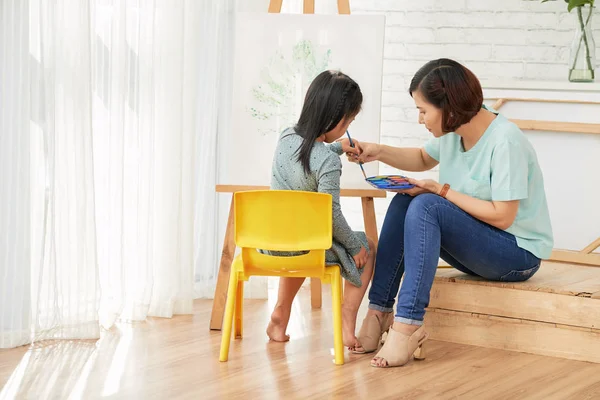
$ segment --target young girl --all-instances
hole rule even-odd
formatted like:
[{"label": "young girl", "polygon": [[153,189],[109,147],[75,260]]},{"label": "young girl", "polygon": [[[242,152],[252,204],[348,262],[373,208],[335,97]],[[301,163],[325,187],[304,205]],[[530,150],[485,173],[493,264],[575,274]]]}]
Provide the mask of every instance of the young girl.
[{"label": "young girl", "polygon": [[[345,74],[335,71],[325,71],[318,75],[311,84],[307,92],[301,114],[295,127],[286,129],[281,135],[276,150],[273,163],[271,188],[278,190],[296,190],[329,193],[333,198],[333,247],[326,252],[326,261],[328,265],[338,264],[341,268],[341,276],[345,278],[344,299],[342,312],[343,332],[343,343],[353,351],[359,353],[365,352],[355,336],[357,312],[372,275],[375,255],[374,243],[366,237],[365,233],[352,231],[342,214],[339,197],[340,191],[341,161],[339,155],[356,150],[350,147],[348,139],[335,142],[342,137],[355,117],[360,112],[362,101],[362,94],[357,83]],[[272,341],[288,341],[289,337],[286,333],[291,311],[292,302],[305,278],[281,278],[280,282],[277,302],[266,332]],[[270,252],[275,255],[296,255],[291,253]]]}]

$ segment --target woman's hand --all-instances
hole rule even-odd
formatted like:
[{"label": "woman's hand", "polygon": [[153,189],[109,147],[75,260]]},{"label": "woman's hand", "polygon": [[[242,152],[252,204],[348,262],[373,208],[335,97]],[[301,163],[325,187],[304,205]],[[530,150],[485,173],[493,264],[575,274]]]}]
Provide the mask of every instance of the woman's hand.
[{"label": "woman's hand", "polygon": [[354,140],[354,143],[357,149],[351,149],[352,151],[346,153],[347,157],[350,162],[361,163],[366,163],[378,160],[378,158],[381,152],[381,145],[374,143],[363,142],[359,143]]},{"label": "woman's hand", "polygon": [[358,158],[362,151],[360,142],[354,139],[352,141],[352,146],[350,145],[350,141],[347,137],[336,141],[341,143],[343,153],[345,153],[348,158],[349,162],[358,162]]},{"label": "woman's hand", "polygon": [[415,196],[420,194],[427,193],[439,194],[443,186],[439,183],[434,180],[428,179],[423,180],[419,180],[411,178],[407,178],[408,182],[416,186],[412,188],[404,190],[395,191],[399,193],[406,194],[411,196]]},{"label": "woman's hand", "polygon": [[358,269],[362,268],[366,265],[368,258],[368,254],[365,248],[366,247],[361,247],[361,249],[359,253],[354,256],[353,257],[354,260]]}]

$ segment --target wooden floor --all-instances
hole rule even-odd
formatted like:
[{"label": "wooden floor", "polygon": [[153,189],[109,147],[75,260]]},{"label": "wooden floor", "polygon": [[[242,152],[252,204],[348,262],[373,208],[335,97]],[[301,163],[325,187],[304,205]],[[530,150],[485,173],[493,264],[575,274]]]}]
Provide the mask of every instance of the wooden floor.
[{"label": "wooden floor", "polygon": [[326,292],[323,310],[311,310],[308,290],[302,289],[293,314],[290,329],[292,341],[286,344],[268,343],[264,332],[271,305],[265,301],[249,300],[245,303],[245,338],[232,343],[229,363],[218,363],[220,333],[208,331],[211,301],[196,301],[194,315],[165,319],[154,319],[133,326],[125,324],[105,333],[99,342],[59,342],[39,344],[32,348],[20,348],[0,351],[0,399],[65,399],[69,398],[152,399],[328,399],[333,398],[356,399],[455,399],[584,399],[600,398],[600,365],[590,363],[442,342],[430,342],[427,361],[412,362],[405,367],[385,370],[370,368],[370,355],[346,355],[346,365],[340,367],[333,364],[330,308]]}]

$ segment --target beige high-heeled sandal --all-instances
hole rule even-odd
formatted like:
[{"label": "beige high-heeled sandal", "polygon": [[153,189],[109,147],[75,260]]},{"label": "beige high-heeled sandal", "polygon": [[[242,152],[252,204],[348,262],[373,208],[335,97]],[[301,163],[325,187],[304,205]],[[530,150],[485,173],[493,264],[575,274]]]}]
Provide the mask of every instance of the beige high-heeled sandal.
[{"label": "beige high-heeled sandal", "polygon": [[[424,326],[422,326],[410,336],[409,336],[390,328],[388,334],[385,344],[371,362],[371,366],[378,368],[382,368],[402,366],[409,362],[412,357],[418,360],[425,360],[425,351],[423,345],[430,335],[424,331]],[[387,364],[383,366],[375,364],[378,358],[383,359]]]},{"label": "beige high-heeled sandal", "polygon": [[357,339],[362,350],[351,350],[355,354],[364,354],[376,351],[381,343],[383,334],[388,331],[388,330],[393,323],[394,318],[392,312],[386,313],[382,316],[374,314],[365,317],[358,335]]}]

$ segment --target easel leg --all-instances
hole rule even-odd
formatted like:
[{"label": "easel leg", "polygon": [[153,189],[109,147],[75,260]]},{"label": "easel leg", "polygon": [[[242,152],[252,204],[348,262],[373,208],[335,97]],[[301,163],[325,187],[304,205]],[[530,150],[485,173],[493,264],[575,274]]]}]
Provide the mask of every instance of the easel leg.
[{"label": "easel leg", "polygon": [[350,9],[349,0],[338,0],[338,13],[341,14],[350,14]]},{"label": "easel leg", "polygon": [[365,232],[368,238],[374,241],[376,247],[378,243],[378,233],[376,220],[376,216],[374,206],[374,199],[371,197],[363,197],[362,199],[363,219],[365,228]]},{"label": "easel leg", "polygon": [[282,5],[282,1],[284,0],[270,0],[270,2],[268,10],[269,13],[280,13],[281,11]]},{"label": "easel leg", "polygon": [[222,252],[221,259],[213,303],[210,324],[210,330],[221,330],[227,298],[227,291],[229,282],[231,265],[235,251],[234,230],[234,197],[232,196],[228,220]]}]

